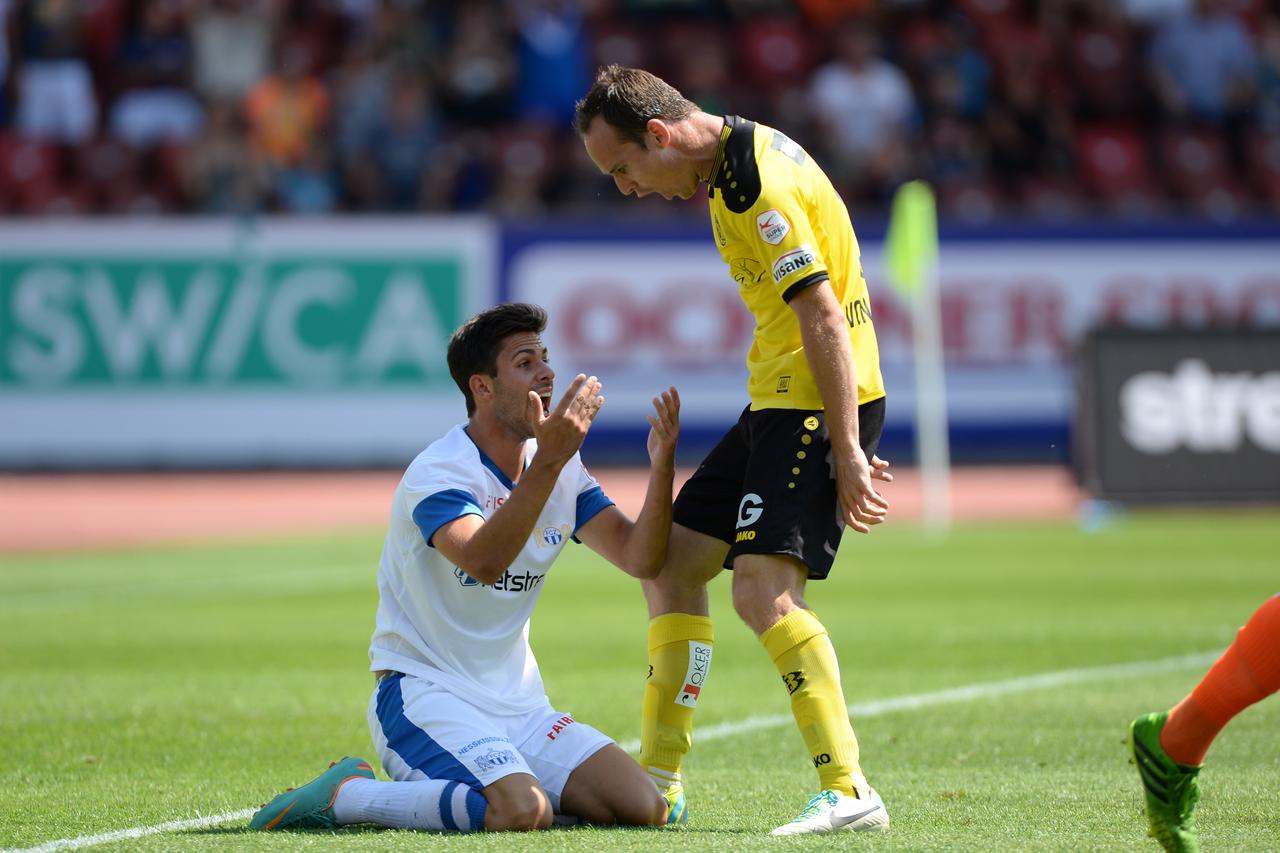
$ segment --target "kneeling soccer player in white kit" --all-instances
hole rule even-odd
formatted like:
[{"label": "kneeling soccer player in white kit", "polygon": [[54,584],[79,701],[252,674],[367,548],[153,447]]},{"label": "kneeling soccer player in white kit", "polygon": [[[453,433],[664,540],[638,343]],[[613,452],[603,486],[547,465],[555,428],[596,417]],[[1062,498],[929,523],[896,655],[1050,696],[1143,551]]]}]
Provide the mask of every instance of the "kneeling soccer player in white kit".
[{"label": "kneeling soccer player in white kit", "polygon": [[529,619],[547,573],[569,538],[575,538],[636,578],[653,578],[665,560],[671,515],[674,456],[679,427],[679,397],[673,387],[655,399],[648,442],[651,470],[644,506],[634,523],[616,508],[583,466],[577,451],[604,401],[597,378],[579,375],[552,409],[553,373],[540,337],[548,317],[541,307],[508,303],[478,314],[453,333],[448,349],[448,365],[466,400],[468,419],[429,446],[409,466],[395,494],[378,575],[380,602],[369,657],[378,681],[368,708],[372,739],[391,782],[376,781],[368,762],[346,757],[309,784],[278,796],[253,816],[251,828],[268,830],[372,823],[390,827],[469,831],[528,830],[550,827],[556,814],[594,824],[661,825],[666,821],[667,804],[641,767],[608,737],[550,705],[528,639]]}]

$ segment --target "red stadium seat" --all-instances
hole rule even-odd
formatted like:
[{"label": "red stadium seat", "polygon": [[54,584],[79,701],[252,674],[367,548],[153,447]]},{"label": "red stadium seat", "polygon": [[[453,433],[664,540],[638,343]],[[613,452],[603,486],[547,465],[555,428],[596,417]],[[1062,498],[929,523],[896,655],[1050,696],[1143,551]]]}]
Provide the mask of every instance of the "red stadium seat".
[{"label": "red stadium seat", "polygon": [[1087,189],[1096,196],[1106,198],[1131,190],[1149,190],[1151,182],[1147,167],[1145,146],[1139,133],[1131,128],[1105,125],[1082,128],[1077,136],[1077,149],[1082,179]]},{"label": "red stadium seat", "polygon": [[0,194],[9,198],[12,204],[21,210],[41,209],[45,200],[57,194],[59,181],[58,153],[54,146],[45,142],[13,136],[2,136],[0,140]]},{"label": "red stadium seat", "polygon": [[1271,213],[1280,212],[1280,133],[1265,133],[1260,131],[1253,134],[1248,140],[1247,149],[1249,175],[1253,190],[1272,207]]},{"label": "red stadium seat", "polygon": [[1229,175],[1224,144],[1220,135],[1213,130],[1173,130],[1165,132],[1160,139],[1160,150],[1164,176],[1171,190],[1182,199],[1195,199],[1207,191],[1220,188],[1228,183]]},{"label": "red stadium seat", "polygon": [[800,84],[806,80],[815,63],[816,51],[807,29],[797,20],[761,18],[751,18],[739,26],[736,40],[739,52],[740,64],[749,83],[764,89],[771,89]]},{"label": "red stadium seat", "polygon": [[1126,31],[1097,27],[1085,27],[1073,33],[1068,48],[1072,82],[1070,88],[1079,106],[1085,113],[1096,116],[1123,116],[1131,113],[1139,99],[1138,84],[1139,78],[1132,43]]}]

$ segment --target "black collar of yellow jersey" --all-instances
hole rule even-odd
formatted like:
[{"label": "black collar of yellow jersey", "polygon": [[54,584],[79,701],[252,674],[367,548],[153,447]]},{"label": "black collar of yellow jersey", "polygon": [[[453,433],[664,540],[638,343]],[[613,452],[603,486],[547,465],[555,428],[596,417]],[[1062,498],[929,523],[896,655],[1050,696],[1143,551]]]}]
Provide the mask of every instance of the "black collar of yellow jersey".
[{"label": "black collar of yellow jersey", "polygon": [[717,190],[721,192],[725,208],[734,213],[744,213],[752,207],[760,195],[761,187],[758,165],[756,161],[754,136],[756,129],[755,123],[737,116],[725,116],[725,128],[721,135],[720,143],[708,182],[708,196],[714,199]]}]

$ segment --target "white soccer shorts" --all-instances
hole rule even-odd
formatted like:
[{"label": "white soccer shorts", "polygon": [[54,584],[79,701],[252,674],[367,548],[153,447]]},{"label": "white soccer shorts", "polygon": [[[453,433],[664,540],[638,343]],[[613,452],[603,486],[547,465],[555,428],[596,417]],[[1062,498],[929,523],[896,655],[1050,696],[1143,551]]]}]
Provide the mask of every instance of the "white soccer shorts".
[{"label": "white soccer shorts", "polygon": [[394,780],[446,779],[460,781],[478,791],[506,775],[523,772],[535,777],[547,793],[554,811],[560,813],[560,799],[570,774],[590,756],[613,741],[594,728],[552,708],[550,704],[526,714],[499,715],[486,712],[429,681],[409,675],[394,674],[380,680],[370,699],[368,717],[373,742],[385,771]]}]

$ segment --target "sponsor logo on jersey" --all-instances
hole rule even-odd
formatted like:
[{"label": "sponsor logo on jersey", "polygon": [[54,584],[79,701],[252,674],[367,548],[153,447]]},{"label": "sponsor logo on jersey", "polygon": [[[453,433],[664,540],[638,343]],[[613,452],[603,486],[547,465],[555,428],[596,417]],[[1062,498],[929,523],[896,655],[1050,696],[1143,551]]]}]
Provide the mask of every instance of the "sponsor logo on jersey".
[{"label": "sponsor logo on jersey", "polygon": [[693,640],[689,640],[689,663],[683,685],[675,699],[675,703],[690,708],[696,707],[697,702],[709,671],[712,654],[712,647],[708,644]]},{"label": "sponsor logo on jersey", "polygon": [[551,729],[546,732],[546,737],[550,740],[554,741],[558,735],[568,727],[576,722],[569,714],[561,717],[553,723]]},{"label": "sponsor logo on jersey", "polygon": [[491,771],[503,766],[517,763],[517,758],[513,751],[506,749],[501,750],[492,748],[487,752],[474,758],[474,762],[477,769],[482,772]]},{"label": "sponsor logo on jersey", "polygon": [[463,587],[475,587],[480,586],[498,591],[524,592],[533,590],[543,582],[545,575],[541,574],[536,575],[526,571],[519,574],[513,574],[508,570],[493,584],[482,584],[459,567],[454,567],[454,575]]},{"label": "sponsor logo on jersey", "polygon": [[772,267],[772,274],[776,284],[793,273],[816,263],[816,257],[808,245],[802,245],[796,249],[786,252],[775,260]]},{"label": "sponsor logo on jersey", "polygon": [[737,528],[749,527],[759,519],[763,512],[763,499],[755,493],[748,493],[742,497],[738,511]]},{"label": "sponsor logo on jersey", "polygon": [[777,209],[770,209],[758,215],[756,219],[756,225],[761,238],[765,242],[772,245],[778,245],[790,232],[791,228],[787,219]]}]

